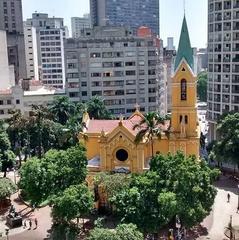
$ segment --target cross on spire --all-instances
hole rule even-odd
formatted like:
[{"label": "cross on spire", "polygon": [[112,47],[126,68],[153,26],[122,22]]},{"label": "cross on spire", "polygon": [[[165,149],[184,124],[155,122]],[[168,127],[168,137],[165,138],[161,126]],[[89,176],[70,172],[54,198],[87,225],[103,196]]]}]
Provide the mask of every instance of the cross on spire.
[{"label": "cross on spire", "polygon": [[135,105],[135,107],[136,111],[140,111],[140,106],[137,102]]},{"label": "cross on spire", "polygon": [[184,5],[184,14],[185,16],[186,6],[186,0],[183,0],[183,5],[184,3],[183,7]]}]

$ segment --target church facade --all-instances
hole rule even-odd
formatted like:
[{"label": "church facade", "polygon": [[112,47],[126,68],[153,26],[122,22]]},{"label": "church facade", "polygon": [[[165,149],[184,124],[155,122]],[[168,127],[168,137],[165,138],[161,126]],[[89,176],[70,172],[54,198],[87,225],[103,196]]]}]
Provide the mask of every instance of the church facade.
[{"label": "church facade", "polygon": [[[86,113],[83,119],[86,126],[83,134],[81,134],[81,141],[83,141],[87,149],[88,167],[90,172],[97,172],[104,171],[109,172],[113,171],[120,172],[141,172],[149,168],[149,162],[152,155],[151,143],[145,138],[139,143],[135,145],[135,138],[139,130],[134,128],[144,117],[137,108],[135,112],[128,120],[122,117],[118,120],[98,120],[90,119]],[[194,72],[193,53],[190,42],[186,20],[184,16],[178,51],[175,63],[175,70],[172,79],[172,110],[170,124],[166,125],[167,130],[169,130],[169,134],[163,134],[160,140],[157,138],[153,139],[153,150],[154,154],[160,153],[165,154],[170,153],[174,154],[178,151],[182,151],[186,156],[194,155],[199,159],[200,135],[200,129],[197,114],[196,101],[197,103],[197,78]]]}]

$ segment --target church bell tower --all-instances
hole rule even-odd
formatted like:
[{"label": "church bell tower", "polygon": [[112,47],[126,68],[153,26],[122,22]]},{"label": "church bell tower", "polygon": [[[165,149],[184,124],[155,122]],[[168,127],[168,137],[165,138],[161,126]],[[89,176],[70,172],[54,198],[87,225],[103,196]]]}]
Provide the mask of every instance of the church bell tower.
[{"label": "church bell tower", "polygon": [[183,23],[181,31],[180,39],[174,69],[174,74],[172,77],[172,119],[171,124],[173,133],[179,138],[184,138],[197,137],[199,133],[198,121],[196,104],[197,102],[197,77],[194,72],[194,64],[193,51],[191,47],[187,24],[185,16],[184,15]]}]

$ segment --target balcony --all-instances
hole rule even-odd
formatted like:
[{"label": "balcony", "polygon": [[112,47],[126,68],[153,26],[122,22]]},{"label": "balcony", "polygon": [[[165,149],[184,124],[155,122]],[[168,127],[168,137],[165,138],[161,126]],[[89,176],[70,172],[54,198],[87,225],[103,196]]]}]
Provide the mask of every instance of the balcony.
[{"label": "balcony", "polygon": [[231,102],[230,101],[230,98],[228,97],[223,97],[222,100],[222,102],[227,103]]},{"label": "balcony", "polygon": [[239,75],[233,75],[232,78],[232,83],[239,83]]},{"label": "balcony", "polygon": [[225,93],[230,93],[230,88],[229,87],[227,88],[223,87],[225,88],[222,88],[222,92]]}]

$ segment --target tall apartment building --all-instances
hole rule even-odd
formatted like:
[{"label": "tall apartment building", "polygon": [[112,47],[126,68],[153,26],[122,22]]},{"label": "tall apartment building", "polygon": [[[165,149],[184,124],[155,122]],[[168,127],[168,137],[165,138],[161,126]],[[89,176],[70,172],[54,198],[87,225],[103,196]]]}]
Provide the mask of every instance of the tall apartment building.
[{"label": "tall apartment building", "polygon": [[17,82],[21,79],[26,78],[26,68],[24,40],[23,24],[22,11],[22,4],[21,0],[0,0],[0,30],[6,31],[7,35],[7,40],[8,54],[9,64],[14,65],[15,77],[15,81]]},{"label": "tall apartment building", "polygon": [[32,79],[39,80],[39,64],[38,57],[39,59],[38,52],[38,44],[37,46],[38,41],[37,36],[37,32],[36,28],[29,25],[28,26],[26,22],[24,22],[24,31],[25,45],[26,63],[27,77],[28,79]]},{"label": "tall apartment building", "polygon": [[91,27],[91,23],[90,14],[84,14],[83,17],[72,17],[71,20],[72,36],[72,38],[79,38],[82,34],[82,32],[83,30]]},{"label": "tall apartment building", "polygon": [[65,87],[65,70],[64,47],[64,40],[63,42],[64,37],[63,30],[59,28],[54,28],[56,29],[44,29],[40,30],[39,34],[40,36],[40,50],[42,74],[42,83],[45,85],[50,86],[61,89]]},{"label": "tall apartment building", "polygon": [[159,35],[159,0],[99,0],[90,0],[90,10],[91,20],[92,26],[107,26],[105,25],[113,26],[124,26],[129,27],[135,31],[141,26],[145,26],[151,28],[154,33]]},{"label": "tall apartment building", "polygon": [[[64,47],[63,42],[64,38],[68,37],[68,29],[64,26],[64,22],[63,18],[49,17],[48,14],[42,13],[33,13],[31,18],[26,20],[25,26],[24,24],[27,39],[25,39],[26,53],[27,64],[28,74],[29,78],[32,78],[31,74],[32,68],[36,69],[36,65],[38,68],[38,75],[40,80],[46,85],[59,88],[64,88],[65,84],[65,76],[64,69],[65,71],[64,56]],[[35,70],[34,78],[38,80],[37,75]],[[35,40],[36,38],[36,48],[31,45],[35,44]]]},{"label": "tall apartment building", "polygon": [[207,71],[208,65],[208,56],[207,49],[205,48],[200,48],[199,50],[198,48],[197,54],[197,58],[198,64],[197,69],[197,73],[199,73],[203,71]]},{"label": "tall apartment building", "polygon": [[239,111],[239,0],[209,0],[208,3],[208,59],[208,110],[209,132],[209,141],[217,138],[216,130],[216,123],[221,114],[231,111]]},{"label": "tall apartment building", "polygon": [[94,27],[96,28],[86,30],[81,38],[77,39],[67,39],[65,43],[66,73],[66,92],[72,101],[79,101],[86,102],[93,96],[102,96],[105,104],[112,114],[118,116],[122,114],[129,117],[135,110],[135,106],[139,103],[141,112],[158,111],[165,114],[165,107],[164,102],[165,97],[164,84],[162,81],[162,41],[151,35],[146,34],[151,32],[144,28],[139,31],[140,36],[133,36],[132,32],[123,27]]},{"label": "tall apartment building", "polygon": [[167,112],[171,112],[172,104],[172,76],[174,72],[174,63],[176,55],[176,51],[173,45],[173,43],[170,47],[169,44],[168,45],[163,51],[163,63],[164,63],[166,67],[165,72],[166,70],[167,86]]},{"label": "tall apartment building", "polygon": [[0,30],[0,89],[6,89],[10,87],[15,85],[15,78],[14,71],[14,67],[12,64],[11,66],[9,65],[7,47],[7,40],[6,31]]}]

